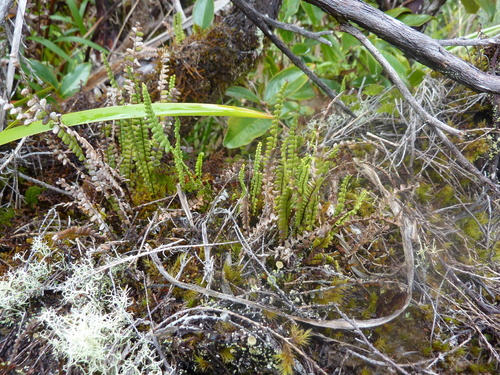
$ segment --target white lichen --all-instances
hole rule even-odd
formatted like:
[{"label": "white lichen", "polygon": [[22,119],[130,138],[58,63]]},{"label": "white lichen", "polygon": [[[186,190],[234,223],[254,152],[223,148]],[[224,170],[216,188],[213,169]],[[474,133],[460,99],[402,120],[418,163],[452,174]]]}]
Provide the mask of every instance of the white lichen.
[{"label": "white lichen", "polygon": [[30,299],[42,295],[44,290],[43,285],[51,275],[52,271],[52,266],[45,260],[51,254],[51,249],[44,243],[40,237],[36,237],[33,241],[31,249],[31,255],[28,260],[24,259],[26,254],[22,253],[16,254],[13,258],[14,262],[20,261],[24,265],[8,272],[0,281],[0,316],[2,321],[5,321],[16,316],[22,312]]}]

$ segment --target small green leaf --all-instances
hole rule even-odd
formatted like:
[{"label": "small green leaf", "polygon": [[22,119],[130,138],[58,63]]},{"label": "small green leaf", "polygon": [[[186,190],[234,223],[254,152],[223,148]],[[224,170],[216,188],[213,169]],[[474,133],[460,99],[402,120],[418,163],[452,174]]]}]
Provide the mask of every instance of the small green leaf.
[{"label": "small green leaf", "polygon": [[45,82],[49,84],[54,88],[58,87],[59,83],[56,76],[53,72],[54,68],[48,66],[36,60],[29,60],[29,62],[33,70],[37,76]]},{"label": "small green leaf", "polygon": [[[152,106],[154,111],[157,116],[222,116],[251,117],[256,118],[271,119],[272,115],[254,110],[229,106],[210,104],[188,103],[153,103]],[[89,110],[62,115],[61,120],[65,126],[71,126],[104,121],[120,120],[147,117],[144,104],[138,104],[132,105],[109,107]],[[51,130],[52,121],[45,125],[41,121],[37,121],[25,126],[17,126],[0,132],[0,145],[2,145],[21,138],[45,132]]]},{"label": "small green leaf", "polygon": [[423,80],[427,73],[422,69],[413,68],[413,69],[408,70],[407,74],[408,80],[408,81],[412,87],[417,87]]},{"label": "small green leaf", "polygon": [[228,148],[235,148],[244,146],[248,144],[256,138],[266,133],[272,124],[272,119],[237,118],[233,117],[228,120],[228,129],[223,142],[223,145]]},{"label": "small green leaf", "polygon": [[488,15],[491,21],[495,17],[496,11],[496,0],[476,0],[479,5]]},{"label": "small green leaf", "polygon": [[88,46],[94,49],[104,53],[108,53],[109,51],[103,47],[87,39],[81,37],[73,36],[63,36],[58,38],[54,41],[55,43],[62,42],[70,42],[87,45]]},{"label": "small green leaf", "polygon": [[304,10],[307,14],[311,24],[314,25],[319,25],[321,24],[321,20],[324,15],[324,12],[319,8],[310,4],[306,3],[302,1],[301,4]]},{"label": "small green leaf", "polygon": [[405,13],[412,13],[410,9],[405,7],[398,7],[385,11],[386,14],[394,18],[398,18],[401,15]]},{"label": "small green leaf", "polygon": [[374,83],[366,86],[363,90],[363,94],[370,96],[374,96],[378,94],[384,90],[385,88],[384,86],[379,84]]},{"label": "small green leaf", "polygon": [[308,80],[308,78],[299,68],[295,67],[291,67],[281,71],[272,78],[268,83],[265,89],[264,96],[264,101],[269,104],[274,104],[276,101],[277,95],[279,91],[285,82],[288,81],[288,85],[285,91],[284,96],[286,98],[298,91],[301,87],[305,85]]},{"label": "small green leaf", "polygon": [[197,0],[194,6],[193,13],[193,20],[195,24],[199,26],[203,29],[207,28],[212,22],[214,17],[214,0]]},{"label": "small green leaf", "polygon": [[409,26],[413,27],[417,27],[421,26],[429,21],[435,17],[432,17],[432,16],[424,14],[404,14],[397,19]]},{"label": "small green leaf", "polygon": [[43,38],[35,36],[31,36],[27,38],[27,39],[35,41],[41,44],[53,52],[53,53],[70,62],[72,61],[72,58],[64,51],[54,43],[53,42]]},{"label": "small green leaf", "polygon": [[259,103],[260,101],[258,97],[253,92],[248,89],[244,87],[236,86],[231,86],[233,87],[229,87],[226,91],[226,95],[237,99],[244,99],[255,103]]},{"label": "small green leaf", "polygon": [[300,56],[305,55],[310,52],[311,48],[311,47],[309,44],[305,43],[296,43],[292,48],[292,52],[296,55]]},{"label": "small green leaf", "polygon": [[291,16],[295,14],[298,10],[300,4],[300,0],[285,0],[282,8],[285,12],[283,19],[284,20],[288,19]]},{"label": "small green leaf", "polygon": [[61,98],[65,99],[70,97],[77,93],[86,83],[90,74],[91,69],[91,65],[87,63],[76,65],[74,70],[65,76],[62,80],[61,85],[59,89],[59,94]]},{"label": "small green leaf", "polygon": [[311,99],[317,96],[316,92],[314,90],[311,86],[310,84],[304,84],[300,89],[293,93],[288,96],[286,99],[299,101]]},{"label": "small green leaf", "polygon": [[74,24],[78,27],[81,34],[84,35],[86,34],[86,30],[85,25],[84,25],[82,16],[74,0],[66,0],[67,4],[70,10],[71,14],[73,18]]},{"label": "small green leaf", "polygon": [[479,6],[475,0],[461,0],[461,2],[467,12],[473,14],[477,13],[478,9],[479,11]]}]

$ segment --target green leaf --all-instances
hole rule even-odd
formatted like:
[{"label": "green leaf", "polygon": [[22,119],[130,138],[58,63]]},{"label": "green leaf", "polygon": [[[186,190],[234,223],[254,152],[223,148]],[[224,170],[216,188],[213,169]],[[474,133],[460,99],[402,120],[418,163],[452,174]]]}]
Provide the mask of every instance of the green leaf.
[{"label": "green leaf", "polygon": [[61,85],[59,89],[59,94],[61,98],[65,99],[71,97],[79,91],[81,87],[85,85],[87,81],[91,71],[91,65],[88,63],[84,63],[76,66],[74,70],[65,76],[62,80]]},{"label": "green leaf", "polygon": [[27,38],[27,39],[35,41],[41,44],[52,51],[53,53],[70,62],[72,61],[72,58],[65,52],[53,42],[43,38],[35,36],[31,36]]},{"label": "green leaf", "polygon": [[319,25],[321,24],[321,20],[324,15],[324,12],[319,8],[310,4],[306,3],[302,1],[301,4],[304,10],[307,14],[309,18],[311,26],[312,25]]},{"label": "green leaf", "polygon": [[237,99],[244,99],[255,103],[259,103],[260,101],[258,97],[253,92],[248,89],[244,87],[236,86],[231,86],[233,87],[229,87],[226,91],[226,95]]},{"label": "green leaf", "polygon": [[491,21],[495,17],[496,11],[496,0],[476,0],[476,1],[479,5],[488,15]]},{"label": "green leaf", "polygon": [[264,96],[264,101],[269,104],[274,104],[276,101],[277,95],[279,91],[285,82],[288,81],[288,85],[285,91],[284,96],[286,98],[290,96],[299,90],[308,81],[308,77],[297,67],[291,67],[281,71],[272,78],[268,83],[265,89]]},{"label": "green leaf", "polygon": [[379,84],[373,83],[374,84],[370,84],[363,88],[363,94],[370,96],[374,96],[378,94],[384,90],[385,88],[384,86]]},{"label": "green leaf", "polygon": [[62,42],[70,42],[87,45],[88,46],[96,50],[100,51],[104,53],[108,53],[109,51],[103,47],[91,41],[81,37],[75,36],[63,36],[58,38],[54,41],[55,43]]},{"label": "green leaf", "polygon": [[300,4],[300,0],[285,0],[283,4],[282,8],[285,12],[283,18],[284,22],[286,20],[297,12]]},{"label": "green leaf", "polygon": [[402,79],[406,80],[406,76],[407,70],[410,68],[406,60],[406,64],[405,64],[397,58],[397,57],[390,53],[385,51],[381,51],[382,54],[385,58],[391,65]]},{"label": "green leaf", "polygon": [[412,13],[410,9],[405,7],[398,7],[396,8],[395,8],[385,11],[386,14],[394,18],[398,18],[401,15],[405,13]]},{"label": "green leaf", "polygon": [[467,12],[473,14],[477,13],[478,9],[479,11],[479,6],[475,0],[461,0],[461,2]]},{"label": "green leaf", "polygon": [[67,0],[67,3],[73,18],[74,23],[78,28],[81,34],[84,35],[86,34],[86,30],[85,26],[83,22],[83,19],[77,6],[74,0]]},{"label": "green leaf", "polygon": [[208,27],[211,24],[214,17],[214,0],[197,0],[194,6],[193,13],[193,19],[194,23],[204,29]]},{"label": "green leaf", "polygon": [[423,69],[413,68],[407,71],[407,73],[408,81],[412,87],[416,87],[422,82],[424,78],[427,74]]},{"label": "green leaf", "polygon": [[272,120],[270,119],[237,118],[233,117],[228,120],[228,129],[224,138],[223,145],[228,148],[235,148],[244,146],[248,144],[256,138],[266,133],[272,124]]},{"label": "green leaf", "polygon": [[286,99],[299,101],[311,99],[315,97],[317,95],[313,88],[308,84],[306,84],[294,93],[290,94]]},{"label": "green leaf", "polygon": [[29,60],[29,62],[36,75],[45,82],[51,85],[53,88],[57,88],[59,85],[59,83],[56,76],[53,72],[53,68],[46,65],[36,60]]},{"label": "green leaf", "polygon": [[432,17],[432,16],[424,14],[404,14],[397,19],[409,26],[413,27],[417,27],[421,26],[429,21],[435,17]]},{"label": "green leaf", "polygon": [[296,55],[300,56],[305,55],[310,52],[311,48],[311,47],[309,44],[305,43],[296,43],[292,48],[292,52]]},{"label": "green leaf", "polygon": [[[220,116],[251,117],[256,118],[271,119],[272,115],[249,109],[222,105],[191,103],[153,103],[152,106],[154,111],[157,116]],[[65,126],[71,126],[104,121],[120,120],[146,117],[145,105],[141,104],[132,105],[109,107],[89,110],[62,115],[61,120]],[[2,145],[21,138],[45,132],[51,130],[51,122],[44,126],[41,121],[36,121],[27,126],[19,126],[5,130],[0,133],[0,145]]]}]

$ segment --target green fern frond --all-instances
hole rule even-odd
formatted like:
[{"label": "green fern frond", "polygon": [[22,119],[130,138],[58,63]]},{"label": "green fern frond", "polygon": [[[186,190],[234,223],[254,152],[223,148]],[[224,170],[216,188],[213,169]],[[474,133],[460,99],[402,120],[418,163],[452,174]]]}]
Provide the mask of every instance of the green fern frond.
[{"label": "green fern frond", "polygon": [[292,191],[289,187],[279,195],[277,206],[278,218],[278,226],[281,240],[285,240],[288,237],[290,220],[292,212],[292,202],[293,204],[292,197],[293,199]]},{"label": "green fern frond", "polygon": [[245,183],[245,170],[246,166],[244,163],[240,169],[238,176],[240,184],[242,190],[241,195],[242,198],[247,195],[248,191],[248,190]]},{"label": "green fern frond", "polygon": [[57,135],[63,142],[75,155],[82,162],[86,160],[85,154],[83,150],[79,144],[78,141],[75,136],[72,135],[68,133],[68,132],[64,127],[60,127],[59,132],[58,130]]},{"label": "green fern frond", "polygon": [[262,186],[262,174],[261,170],[262,160],[262,144],[260,141],[257,146],[255,154],[255,158],[253,167],[253,171],[250,188],[250,193],[251,199],[250,199],[252,211],[253,214],[255,214],[257,207],[259,197],[261,192]]},{"label": "green fern frond", "polygon": [[197,177],[200,179],[202,178],[202,170],[203,164],[204,152],[200,152],[198,155],[195,167],[195,172]]},{"label": "green fern frond", "polygon": [[266,146],[265,151],[264,160],[266,164],[270,161],[272,153],[277,145],[277,138],[279,127],[279,123],[283,106],[284,98],[284,92],[288,84],[287,80],[281,88],[277,96],[272,124],[269,130],[269,135],[266,140]]},{"label": "green fern frond", "polygon": [[133,164],[134,136],[132,120],[121,120],[119,128],[119,135],[121,151],[121,155],[120,172],[126,179],[130,179]]},{"label": "green fern frond", "polygon": [[357,214],[363,203],[366,202],[368,196],[368,192],[365,190],[363,190],[357,198],[353,208],[344,215],[339,219],[337,221],[334,226],[337,226],[342,225],[347,219]]},{"label": "green fern frond", "polygon": [[346,198],[347,192],[347,187],[350,180],[352,176],[348,175],[347,175],[342,182],[341,186],[338,193],[337,202],[334,213],[334,217],[340,215],[343,211],[345,207]]},{"label": "green fern frond", "polygon": [[186,36],[182,27],[183,19],[182,13],[179,12],[174,15],[173,22],[174,36],[174,40],[175,44],[179,44],[184,40]]},{"label": "green fern frond", "polygon": [[172,150],[175,166],[179,180],[180,185],[184,188],[186,183],[185,178],[186,174],[190,174],[189,169],[184,162],[181,147],[180,124],[180,119],[177,117],[175,120],[174,132],[175,138],[175,142],[176,140],[175,146]]}]

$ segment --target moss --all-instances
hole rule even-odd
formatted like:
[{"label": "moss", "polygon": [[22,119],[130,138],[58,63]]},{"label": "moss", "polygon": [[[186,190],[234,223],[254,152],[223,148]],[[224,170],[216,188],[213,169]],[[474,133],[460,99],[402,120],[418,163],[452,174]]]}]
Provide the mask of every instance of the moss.
[{"label": "moss", "polygon": [[484,232],[482,230],[482,226],[488,222],[488,218],[486,213],[477,213],[472,217],[468,217],[463,219],[458,222],[458,224],[465,234],[469,237],[476,241],[482,240],[484,236]]},{"label": "moss", "polygon": [[433,188],[431,184],[421,182],[417,188],[415,190],[415,195],[419,203],[427,203],[431,201],[433,196],[432,193]]},{"label": "moss", "polygon": [[451,205],[456,204],[458,201],[456,197],[456,193],[454,189],[451,185],[445,185],[437,192],[435,196],[435,200],[436,204],[440,207],[447,207]]},{"label": "moss", "polygon": [[487,138],[480,138],[473,141],[468,144],[463,151],[464,156],[471,162],[475,162],[481,157],[488,155],[491,145]]}]

